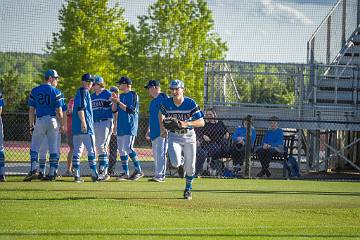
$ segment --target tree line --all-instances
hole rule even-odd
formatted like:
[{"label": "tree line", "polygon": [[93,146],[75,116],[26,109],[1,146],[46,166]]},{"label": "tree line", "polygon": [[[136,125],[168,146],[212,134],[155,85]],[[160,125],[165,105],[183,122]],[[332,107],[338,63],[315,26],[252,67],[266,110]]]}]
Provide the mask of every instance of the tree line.
[{"label": "tree line", "polygon": [[[206,60],[218,60],[225,59],[228,46],[214,30],[214,22],[212,14],[205,0],[158,0],[148,7],[146,14],[139,16],[136,24],[129,23],[124,16],[125,9],[117,3],[109,8],[109,0],[67,0],[60,10],[58,17],[60,24],[60,31],[53,33],[52,40],[46,45],[46,54],[42,55],[29,54],[5,53],[0,54],[0,61],[5,63],[0,65],[0,84],[6,99],[12,99],[12,104],[7,106],[7,110],[12,111],[26,109],[26,102],[29,90],[35,85],[40,82],[46,69],[56,69],[61,77],[59,87],[67,98],[72,96],[80,85],[81,75],[86,72],[101,75],[105,80],[108,87],[114,84],[121,75],[128,75],[133,81],[133,87],[139,95],[142,106],[146,106],[151,99],[143,87],[149,79],[159,79],[165,92],[171,79],[182,79],[185,83],[187,94],[192,97],[202,106],[203,100],[204,76],[204,65]],[[266,94],[266,79],[258,79],[252,84],[250,79],[237,79],[242,90],[241,100],[257,102],[256,98],[263,99]],[[279,83],[280,91],[276,91],[277,97],[268,97],[282,103],[291,102],[289,95],[284,86]],[[260,94],[254,94],[253,90],[256,84],[264,89]],[[147,108],[142,107],[141,111],[146,112]]]}]

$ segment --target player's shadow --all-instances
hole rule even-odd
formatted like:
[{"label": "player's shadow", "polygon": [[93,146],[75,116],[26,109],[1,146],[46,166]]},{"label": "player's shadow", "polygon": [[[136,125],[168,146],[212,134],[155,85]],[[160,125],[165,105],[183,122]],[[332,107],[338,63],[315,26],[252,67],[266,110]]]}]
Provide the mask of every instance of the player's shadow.
[{"label": "player's shadow", "polygon": [[194,192],[198,192],[219,193],[240,194],[272,194],[270,195],[277,194],[284,194],[289,195],[287,194],[294,195],[318,195],[339,196],[360,196],[360,192],[333,192],[313,191],[301,191],[297,190],[295,191],[291,190],[285,191],[287,190],[230,190],[223,189],[219,190],[194,190]]},{"label": "player's shadow", "polygon": [[59,237],[82,236],[82,237],[86,236],[93,237],[94,235],[98,235],[104,237],[109,236],[107,237],[117,236],[121,237],[126,236],[133,237],[137,236],[142,237],[167,237],[171,240],[171,237],[208,237],[216,238],[229,237],[236,238],[234,237],[261,238],[323,238],[330,238],[334,239],[347,238],[352,239],[360,237],[360,234],[308,234],[274,234],[258,233],[260,234],[252,233],[211,233],[189,233],[189,230],[185,233],[182,231],[176,231],[179,233],[168,233],[171,229],[164,229],[158,230],[154,229],[151,231],[166,231],[167,233],[162,232],[157,233],[151,232],[147,233],[139,229],[139,233],[135,232],[134,233],[124,232],[107,232],[99,231],[99,233],[93,232],[82,232],[60,231],[45,233],[47,232],[23,232],[19,231],[15,232],[0,232],[0,236],[10,236],[15,237],[28,236]]}]

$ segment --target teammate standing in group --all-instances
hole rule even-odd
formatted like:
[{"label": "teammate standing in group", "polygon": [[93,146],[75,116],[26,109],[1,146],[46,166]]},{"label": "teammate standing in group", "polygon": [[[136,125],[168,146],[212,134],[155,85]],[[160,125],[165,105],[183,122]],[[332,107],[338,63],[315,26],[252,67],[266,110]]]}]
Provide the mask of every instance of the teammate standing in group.
[{"label": "teammate standing in group", "polygon": [[[46,138],[44,138],[41,144],[39,152],[39,173],[38,178],[42,180],[52,181],[56,180],[57,173],[59,165],[60,154],[61,138],[61,132],[58,132],[57,140],[56,144],[57,150],[57,158],[55,162],[53,158],[51,163],[51,160],[50,162],[50,169],[49,173],[55,171],[55,174],[51,176],[49,174],[45,177],[46,167],[46,156],[49,149],[49,147],[48,142]],[[61,106],[63,114],[63,124],[59,123],[59,126],[62,125],[64,126],[64,130],[66,133],[67,129],[67,115],[65,114],[67,110],[67,105],[66,105],[64,96],[61,92]],[[52,86],[56,88],[57,87],[59,78],[55,78],[51,83]]]},{"label": "teammate standing in group", "polygon": [[93,112],[89,90],[90,90],[94,81],[94,77],[91,74],[87,73],[82,76],[82,86],[78,89],[74,98],[74,106],[72,118],[72,122],[73,142],[74,146],[73,157],[73,164],[74,182],[81,182],[83,181],[80,176],[80,158],[85,145],[88,155],[88,161],[92,174],[92,181],[95,182],[101,180],[99,177],[96,166],[95,153],[95,140],[94,131]]},{"label": "teammate standing in group", "polygon": [[[115,174],[115,170],[117,154],[117,135],[116,131],[117,132],[115,123],[117,123],[117,112],[115,113],[113,113],[114,123],[114,127],[111,136],[109,146],[109,162],[108,173],[111,177],[112,176]],[[111,93],[115,93],[117,95],[119,94],[119,90],[116,86],[112,86],[109,90]]]},{"label": "teammate standing in group", "polygon": [[2,114],[2,110],[4,106],[4,102],[3,97],[1,91],[0,93],[0,182],[4,182],[6,180],[5,177],[5,158],[3,142],[3,129]]},{"label": "teammate standing in group", "polygon": [[[140,162],[135,151],[133,147],[138,128],[139,102],[139,97],[135,92],[131,90],[132,80],[125,76],[121,77],[117,83],[119,88],[122,92],[119,97],[116,93],[112,93],[112,99],[113,103],[112,108],[113,113],[118,113],[117,122],[117,143],[121,161],[122,165],[123,172],[118,178],[118,180],[133,180],[135,181],[144,176],[141,169]],[[129,174],[128,157],[130,157],[133,162],[135,170],[131,176]]]},{"label": "teammate standing in group", "polygon": [[[192,99],[184,96],[184,83],[180,80],[172,80],[169,87],[171,92],[171,97],[163,100],[160,107],[161,113],[166,117],[172,117],[178,119],[183,129],[169,132],[168,135],[169,157],[173,166],[178,167],[181,165],[182,151],[184,155],[184,167],[186,175],[186,184],[183,197],[188,200],[192,199],[191,189],[195,173],[196,155],[196,136],[194,128],[204,126],[204,115],[197,103]],[[160,129],[164,129],[162,125]]]},{"label": "teammate standing in group", "polygon": [[[162,116],[159,112],[161,102],[168,97],[167,95],[161,92],[160,82],[156,80],[150,80],[145,87],[148,91],[149,95],[153,98],[150,103],[149,110],[149,125],[148,130],[145,136],[147,140],[151,140],[152,144],[152,149],[155,167],[155,173],[153,178],[149,179],[151,181],[160,182],[164,182],[165,179],[166,167],[167,138],[166,134],[164,129],[160,129],[160,121],[162,121]],[[160,134],[164,132],[165,134]]]},{"label": "teammate standing in group", "polygon": [[97,152],[99,164],[99,174],[103,180],[107,180],[110,178],[107,171],[109,163],[108,152],[108,148],[113,128],[113,115],[111,107],[112,103],[111,98],[111,92],[105,89],[105,84],[103,78],[100,76],[95,76],[94,84],[93,84],[92,88],[95,92],[91,96],[94,123],[95,141]]},{"label": "teammate standing in group", "polygon": [[[57,71],[50,69],[45,74],[44,83],[32,89],[28,103],[29,107],[29,127],[32,137],[30,150],[31,166],[30,171],[23,181],[29,181],[38,178],[37,166],[38,162],[38,153],[43,139],[47,138],[50,155],[50,163],[57,162],[57,148],[56,144],[59,130],[64,132],[63,117],[63,113],[61,108],[62,104],[61,98],[62,94],[59,90],[52,86],[52,81],[56,81],[59,77]],[[55,177],[55,169],[54,167],[49,170],[49,177]],[[36,117],[36,123],[35,120],[35,115]]]}]

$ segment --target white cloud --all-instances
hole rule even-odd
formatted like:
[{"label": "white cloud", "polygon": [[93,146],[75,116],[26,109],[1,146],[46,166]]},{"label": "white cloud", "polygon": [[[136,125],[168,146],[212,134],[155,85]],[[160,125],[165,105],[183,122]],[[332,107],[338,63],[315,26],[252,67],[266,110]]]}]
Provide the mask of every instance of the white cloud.
[{"label": "white cloud", "polygon": [[312,20],[308,17],[302,12],[294,7],[275,2],[271,0],[262,0],[261,3],[261,12],[266,15],[274,18],[280,21],[284,21],[285,20],[290,22],[291,23],[300,23],[304,25],[309,25],[313,24]]}]

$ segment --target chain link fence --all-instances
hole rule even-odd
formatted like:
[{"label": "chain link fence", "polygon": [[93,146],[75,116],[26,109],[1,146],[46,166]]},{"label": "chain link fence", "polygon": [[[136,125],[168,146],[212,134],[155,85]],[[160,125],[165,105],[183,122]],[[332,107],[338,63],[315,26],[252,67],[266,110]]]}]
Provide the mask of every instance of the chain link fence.
[{"label": "chain link fence", "polygon": [[[252,122],[256,132],[255,142],[251,147],[249,169],[246,169],[245,146],[239,145],[233,137],[234,133],[238,128],[243,126],[243,118],[218,118],[206,118],[206,127],[196,129],[197,137],[197,150],[196,175],[200,177],[234,178],[253,177],[261,170],[261,165],[254,152],[256,148],[261,147],[265,132],[270,127],[268,118],[253,118]],[[304,175],[310,171],[325,171],[329,169],[342,168],[354,169],[354,165],[360,165],[358,158],[360,151],[359,141],[348,148],[342,140],[345,136],[351,143],[360,137],[359,132],[322,130],[314,131],[312,125],[321,123],[310,121],[300,121],[296,120],[301,128],[289,128],[283,127],[287,119],[279,119],[279,127],[284,130],[285,145],[288,155],[295,158],[301,171]],[[28,113],[8,113],[3,115],[4,129],[4,142],[6,158],[6,175],[22,175],[28,173],[30,164],[29,149],[31,137],[28,131]],[[148,126],[148,117],[142,116],[139,123],[139,133],[135,143],[135,148],[138,154],[146,176],[153,176],[154,166],[151,145],[144,137]],[[288,167],[282,159],[276,159],[270,162],[270,170],[274,178],[289,177]],[[69,150],[65,135],[62,138],[59,175],[66,175],[66,161]],[[173,168],[168,159],[167,168],[167,176],[178,176],[177,169]],[[118,155],[113,171],[115,176],[121,173],[121,166]],[[337,152],[329,150],[328,146],[335,148],[345,148],[339,152],[349,159],[351,163],[341,158]],[[82,157],[83,175],[90,173],[87,164],[87,158]],[[112,150],[116,149],[116,141],[110,144]],[[224,129],[217,127],[220,123],[224,125]],[[328,121],[328,124],[339,124],[336,122]]]}]

